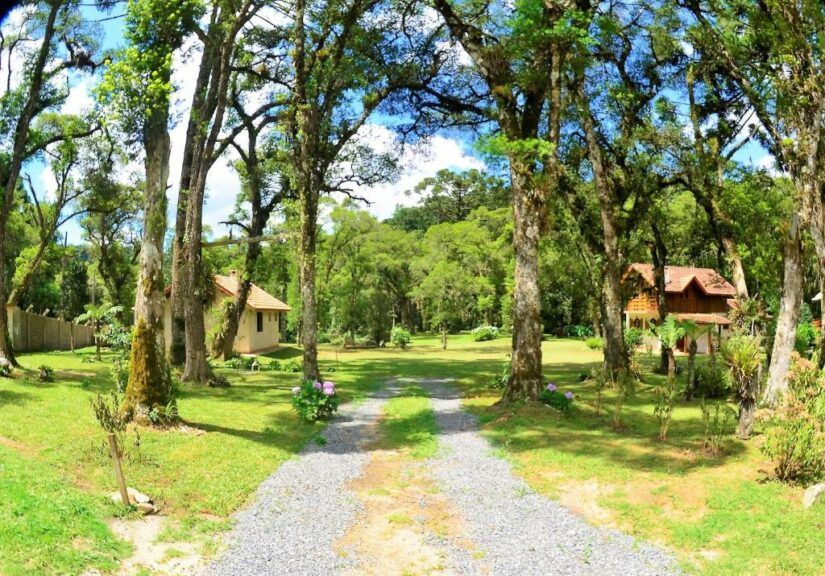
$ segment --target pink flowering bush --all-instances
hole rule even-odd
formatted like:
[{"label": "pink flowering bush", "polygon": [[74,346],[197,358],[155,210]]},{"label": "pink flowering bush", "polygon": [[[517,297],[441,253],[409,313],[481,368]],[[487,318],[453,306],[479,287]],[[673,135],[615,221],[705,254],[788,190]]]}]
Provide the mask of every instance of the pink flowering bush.
[{"label": "pink flowering bush", "polygon": [[330,381],[308,381],[299,386],[295,386],[292,390],[292,403],[294,408],[306,421],[313,422],[317,420],[330,418],[338,409],[338,400],[334,383]]},{"label": "pink flowering bush", "polygon": [[571,391],[561,392],[554,382],[550,382],[540,394],[538,398],[541,402],[548,406],[555,408],[564,414],[568,415],[572,412],[574,395]]}]

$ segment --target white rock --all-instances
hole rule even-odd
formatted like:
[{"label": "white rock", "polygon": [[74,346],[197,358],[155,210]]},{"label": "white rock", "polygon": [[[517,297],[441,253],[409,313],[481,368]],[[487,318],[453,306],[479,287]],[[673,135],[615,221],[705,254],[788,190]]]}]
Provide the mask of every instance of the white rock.
[{"label": "white rock", "polygon": [[809,508],[820,499],[825,498],[825,483],[820,483],[810,486],[805,492],[803,498],[803,508]]},{"label": "white rock", "polygon": [[[131,487],[127,487],[127,492],[130,501],[130,505],[151,504],[152,502],[151,498]],[[122,501],[119,490],[110,495],[111,500],[117,504],[121,504]]]},{"label": "white rock", "polygon": [[153,514],[157,512],[157,508],[153,504],[149,503],[138,503],[136,507],[141,513],[145,515],[149,515]]}]

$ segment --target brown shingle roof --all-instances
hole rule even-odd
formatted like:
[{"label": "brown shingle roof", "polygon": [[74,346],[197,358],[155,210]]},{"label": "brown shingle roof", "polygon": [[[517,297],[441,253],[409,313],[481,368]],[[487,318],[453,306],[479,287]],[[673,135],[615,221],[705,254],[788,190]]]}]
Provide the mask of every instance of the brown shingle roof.
[{"label": "brown shingle roof", "polygon": [[[666,293],[681,293],[691,284],[694,280],[705,294],[713,296],[736,296],[736,290],[732,285],[713,269],[705,268],[674,266],[665,266],[665,273],[666,282],[665,287]],[[634,263],[630,266],[625,274],[625,278],[632,272],[638,273],[650,287],[655,285],[653,264]]]},{"label": "brown shingle roof", "polygon": [[[292,310],[289,306],[279,300],[252,283],[246,306],[254,310],[264,310],[268,311],[272,310],[285,311]],[[232,276],[214,275],[214,281],[217,288],[230,296],[235,296],[238,288],[238,279]]]}]

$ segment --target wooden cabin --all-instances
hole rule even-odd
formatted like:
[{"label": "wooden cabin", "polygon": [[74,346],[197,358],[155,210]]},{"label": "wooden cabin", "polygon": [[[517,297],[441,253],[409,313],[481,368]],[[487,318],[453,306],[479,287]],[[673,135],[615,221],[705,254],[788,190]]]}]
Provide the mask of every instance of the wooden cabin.
[{"label": "wooden cabin", "polygon": [[[707,329],[697,340],[697,352],[708,353],[728,334],[729,321],[726,315],[735,303],[736,290],[728,281],[713,269],[692,267],[666,266],[665,271],[665,294],[668,313],[674,315],[680,320],[690,320]],[[659,306],[653,264],[634,263],[630,265],[623,277],[622,284],[627,297],[627,303],[624,313],[627,327],[650,328],[651,321],[657,322],[659,318]],[[686,352],[690,342],[684,338],[677,348]]]}]

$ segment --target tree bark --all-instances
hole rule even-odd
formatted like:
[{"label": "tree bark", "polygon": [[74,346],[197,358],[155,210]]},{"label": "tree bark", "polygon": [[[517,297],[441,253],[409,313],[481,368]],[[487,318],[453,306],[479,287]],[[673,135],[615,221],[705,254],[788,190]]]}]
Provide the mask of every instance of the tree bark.
[{"label": "tree bark", "polygon": [[[4,263],[6,255],[6,243],[8,219],[13,203],[18,180],[26,154],[26,149],[29,139],[29,129],[41,103],[41,93],[43,85],[45,68],[48,60],[55,32],[55,25],[58,13],[62,6],[62,2],[53,2],[51,6],[45,23],[43,39],[30,72],[31,76],[24,106],[15,127],[14,140],[11,156],[5,168],[0,158],[0,181],[2,185],[3,202],[0,206],[0,264]],[[14,355],[8,330],[8,318],[5,303],[7,299],[6,291],[5,266],[0,265],[0,357],[6,359],[14,366],[19,366]]]},{"label": "tree bark", "polygon": [[504,394],[504,400],[536,399],[541,390],[542,356],[541,344],[542,336],[541,307],[539,281],[539,243],[544,223],[545,206],[540,192],[534,189],[529,167],[517,159],[511,158],[510,167],[514,215],[513,244],[515,259],[511,377]]},{"label": "tree bark", "polygon": [[163,319],[164,305],[163,258],[163,242],[166,229],[166,213],[167,205],[166,190],[169,173],[170,140],[167,127],[168,119],[168,108],[157,108],[152,111],[144,129],[145,167],[145,186],[144,231],[135,304],[135,326],[132,341],[129,375],[123,409],[138,423],[149,424],[149,414],[153,408],[166,406],[171,399],[171,377],[166,355]]},{"label": "tree bark", "polygon": [[621,262],[618,243],[618,226],[615,210],[616,199],[611,183],[608,178],[600,144],[598,140],[588,101],[583,87],[579,83],[576,94],[581,111],[582,122],[593,172],[595,186],[598,195],[602,228],[602,248],[604,257],[602,267],[602,295],[604,314],[603,323],[604,355],[605,365],[613,379],[627,365],[623,334],[623,321],[621,291]]},{"label": "tree bark", "polygon": [[685,399],[688,401],[692,400],[695,387],[695,360],[698,348],[698,346],[694,338],[692,338],[689,347],[689,353],[687,369],[687,383],[685,391]]},{"label": "tree bark", "polygon": [[765,401],[770,404],[776,404],[788,390],[787,375],[790,368],[792,354],[795,346],[796,334],[802,300],[802,279],[801,246],[798,216],[794,215],[789,232],[785,240],[784,255],[784,274],[780,308],[772,351],[767,384],[765,391]]},{"label": "tree bark", "polygon": [[299,256],[299,280],[302,303],[302,319],[301,340],[303,347],[304,377],[305,381],[314,381],[320,379],[317,357],[317,338],[318,316],[316,297],[316,250],[318,194],[310,184],[300,187],[300,207],[301,213],[300,222],[301,234]]},{"label": "tree bark", "polygon": [[737,438],[744,440],[748,440],[752,433],[754,425],[757,404],[756,399],[757,382],[756,381],[757,376],[753,375],[740,392],[738,422],[736,434]]},{"label": "tree bark", "polygon": [[[660,227],[654,222],[651,227],[653,233],[654,241],[651,253],[653,261],[653,269],[659,319],[659,326],[663,325],[667,318],[668,314],[668,310],[666,294],[666,277],[667,255],[667,247]],[[659,371],[664,374],[668,371],[669,353],[669,349],[662,342],[660,354],[660,366]]]}]

